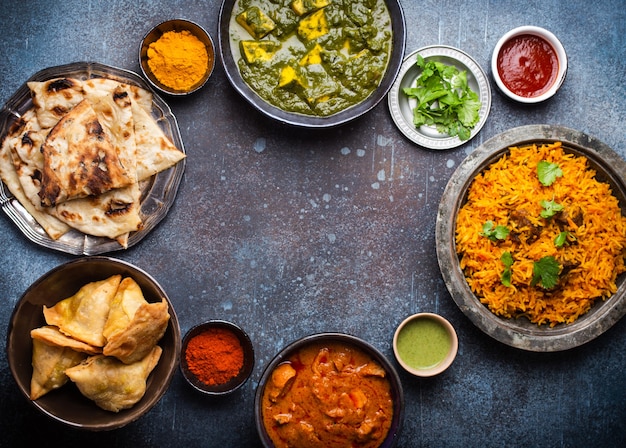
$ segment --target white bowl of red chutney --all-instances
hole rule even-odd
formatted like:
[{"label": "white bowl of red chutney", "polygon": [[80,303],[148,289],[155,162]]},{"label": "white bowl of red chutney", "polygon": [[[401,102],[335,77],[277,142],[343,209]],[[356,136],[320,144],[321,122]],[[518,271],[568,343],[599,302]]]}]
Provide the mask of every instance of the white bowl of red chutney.
[{"label": "white bowl of red chutney", "polygon": [[515,28],[503,35],[497,43],[492,54],[491,68],[495,83],[501,92],[514,101],[529,104],[540,103],[554,96],[564,82],[567,72],[568,64],[566,52],[560,41],[552,32],[540,27],[528,25]]}]

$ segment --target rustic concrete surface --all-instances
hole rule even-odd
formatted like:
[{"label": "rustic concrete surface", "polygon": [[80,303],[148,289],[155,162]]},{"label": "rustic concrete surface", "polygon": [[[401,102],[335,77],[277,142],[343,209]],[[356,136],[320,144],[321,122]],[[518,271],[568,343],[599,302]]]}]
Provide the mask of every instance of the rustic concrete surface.
[{"label": "rustic concrete surface", "polygon": [[[256,113],[230,86],[219,63],[206,88],[189,98],[169,101],[178,121],[189,159],[176,202],[166,219],[135,248],[111,254],[145,269],[159,280],[174,302],[183,332],[204,319],[217,318],[238,322],[254,340],[258,364],[245,388],[227,399],[216,400],[196,395],[178,373],[163,400],[139,421],[110,433],[92,434],[68,429],[40,414],[17,392],[3,351],[0,355],[0,447],[59,442],[69,446],[188,446],[251,447],[259,444],[254,428],[252,407],[256,385],[264,367],[281,347],[299,337],[321,331],[343,331],[364,338],[392,359],[391,342],[395,326],[407,315],[420,311],[438,312],[448,318],[459,332],[459,355],[449,371],[437,378],[418,380],[402,374],[406,400],[406,414],[400,447],[552,447],[623,446],[626,440],[626,321],[622,320],[598,338],[578,348],[558,353],[528,353],[499,343],[477,329],[454,304],[445,287],[437,264],[434,233],[436,210],[446,182],[463,158],[490,137],[513,127],[528,124],[560,124],[595,136],[626,157],[626,78],[626,10],[621,0],[581,1],[402,1],[407,21],[407,53],[425,45],[446,44],[465,50],[488,72],[491,50],[501,35],[517,25],[532,24],[547,27],[562,40],[571,61],[565,85],[555,98],[541,106],[523,107],[509,103],[494,90],[491,115],[478,137],[455,150],[435,152],[415,146],[396,130],[384,101],[364,118],[332,131],[312,132],[282,128]],[[136,71],[139,40],[156,23],[175,16],[196,21],[217,37],[219,1],[30,1],[0,3],[0,103],[4,103],[29,76],[46,67],[77,61],[92,60]],[[74,257],[41,248],[28,241],[4,214],[0,216],[0,331],[4,337],[14,304],[28,285],[48,270]]]}]

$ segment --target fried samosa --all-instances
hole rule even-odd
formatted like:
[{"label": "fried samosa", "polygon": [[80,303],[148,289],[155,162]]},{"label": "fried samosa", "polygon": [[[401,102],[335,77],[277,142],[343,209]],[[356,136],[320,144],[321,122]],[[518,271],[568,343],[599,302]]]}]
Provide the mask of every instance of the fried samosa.
[{"label": "fried samosa", "polygon": [[33,373],[31,378],[30,395],[30,400],[36,400],[49,392],[62,386],[68,381],[68,377],[65,373],[66,369],[76,366],[85,359],[87,355],[67,347],[63,347],[49,344],[39,339],[33,339],[33,348],[32,359]]},{"label": "fried samosa", "polygon": [[110,304],[114,297],[121,281],[121,275],[114,275],[104,280],[92,282],[85,285],[73,296],[60,301],[51,308],[43,306],[43,313],[47,324],[57,326],[61,332],[78,340],[96,347],[104,347],[106,340],[102,333],[109,314]]},{"label": "fried samosa", "polygon": [[165,299],[156,303],[147,303],[139,286],[131,277],[126,277],[122,281],[112,302],[108,318],[103,330],[103,335],[108,340],[103,349],[103,354],[115,357],[128,365],[144,358],[164,335],[169,321],[168,305]]},{"label": "fried samosa", "polygon": [[114,412],[129,408],[138,402],[145,395],[147,378],[159,361],[162,351],[159,346],[155,346],[145,358],[133,364],[125,364],[115,358],[102,355],[91,356],[79,364],[65,371],[66,375],[74,382],[82,394],[96,403],[100,408]]},{"label": "fried samosa", "polygon": [[42,327],[31,330],[31,337],[46,343],[50,345],[67,348],[90,355],[98,354],[102,352],[102,349],[98,347],[94,347],[81,341],[79,341],[60,332],[58,328],[54,326],[47,325]]}]

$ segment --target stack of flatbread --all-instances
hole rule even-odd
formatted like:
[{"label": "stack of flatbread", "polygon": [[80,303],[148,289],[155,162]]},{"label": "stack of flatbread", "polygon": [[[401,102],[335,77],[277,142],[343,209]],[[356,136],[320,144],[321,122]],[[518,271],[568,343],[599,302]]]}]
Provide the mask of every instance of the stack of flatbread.
[{"label": "stack of flatbread", "polygon": [[50,308],[44,306],[42,311],[47,325],[31,330],[33,345],[32,361],[33,371],[31,381],[30,398],[35,400],[71,381],[76,384],[81,393],[92,400],[101,408],[114,412],[131,407],[145,395],[147,378],[160,359],[162,350],[158,343],[165,333],[170,319],[167,301],[149,303],[145,299],[140,287],[132,278],[114,275],[106,279],[85,284],[73,296],[63,299]]},{"label": "stack of flatbread", "polygon": [[52,239],[56,240],[73,228],[87,234],[117,240],[122,247],[127,248],[129,234],[142,228],[142,219],[140,215],[141,183],[181,161],[186,156],[167,137],[152,116],[152,94],[147,90],[111,79],[97,78],[82,80],[71,78],[57,78],[46,81],[28,83],[34,106],[14,123],[2,142],[0,149],[0,176],[11,192],[43,228]]}]

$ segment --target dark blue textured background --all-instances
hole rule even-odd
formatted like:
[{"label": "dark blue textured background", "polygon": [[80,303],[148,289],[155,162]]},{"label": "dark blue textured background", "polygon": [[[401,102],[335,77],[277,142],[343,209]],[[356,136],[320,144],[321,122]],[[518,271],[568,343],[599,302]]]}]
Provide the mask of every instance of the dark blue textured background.
[{"label": "dark blue textured background", "polygon": [[[445,44],[460,48],[474,57],[487,73],[492,49],[499,37],[513,27],[529,24],[546,27],[560,38],[569,56],[570,70],[560,93],[544,105],[523,107],[508,102],[494,90],[490,118],[476,139],[454,150],[434,152],[413,145],[396,130],[384,101],[364,118],[335,130],[315,133],[283,129],[256,113],[230,86],[220,64],[204,90],[186,99],[169,101],[178,121],[189,159],[176,202],[166,219],[136,247],[111,254],[144,268],[159,280],[174,303],[183,333],[201,320],[216,318],[236,321],[252,336],[257,354],[257,367],[245,388],[227,399],[215,400],[196,395],[177,373],[167,394],[147,415],[123,429],[96,434],[68,429],[38,413],[19,393],[10,374],[4,351],[0,353],[0,446],[36,445],[43,442],[73,446],[173,446],[257,447],[252,408],[254,392],[263,368],[280,348],[295,338],[319,331],[344,331],[366,339],[392,359],[391,340],[395,326],[407,315],[420,311],[438,312],[454,323],[460,338],[459,355],[450,369],[439,377],[420,380],[401,374],[407,402],[401,447],[611,447],[626,446],[626,323],[623,319],[600,337],[571,351],[552,353],[529,353],[505,346],[479,331],[454,304],[445,287],[436,261],[434,233],[436,209],[447,180],[464,157],[486,140],[510,128],[527,124],[560,124],[597,137],[626,158],[626,6],[622,0],[582,1],[423,1],[401,0],[407,23],[407,53],[426,45]],[[186,18],[201,24],[217,39],[218,1],[43,1],[0,2],[0,103],[4,103],[27,78],[43,68],[76,61],[95,61],[136,71],[139,40],[153,25],[167,18]],[[27,286],[50,269],[75,257],[41,248],[28,241],[4,214],[0,214],[0,332],[4,340],[12,308]]]}]

